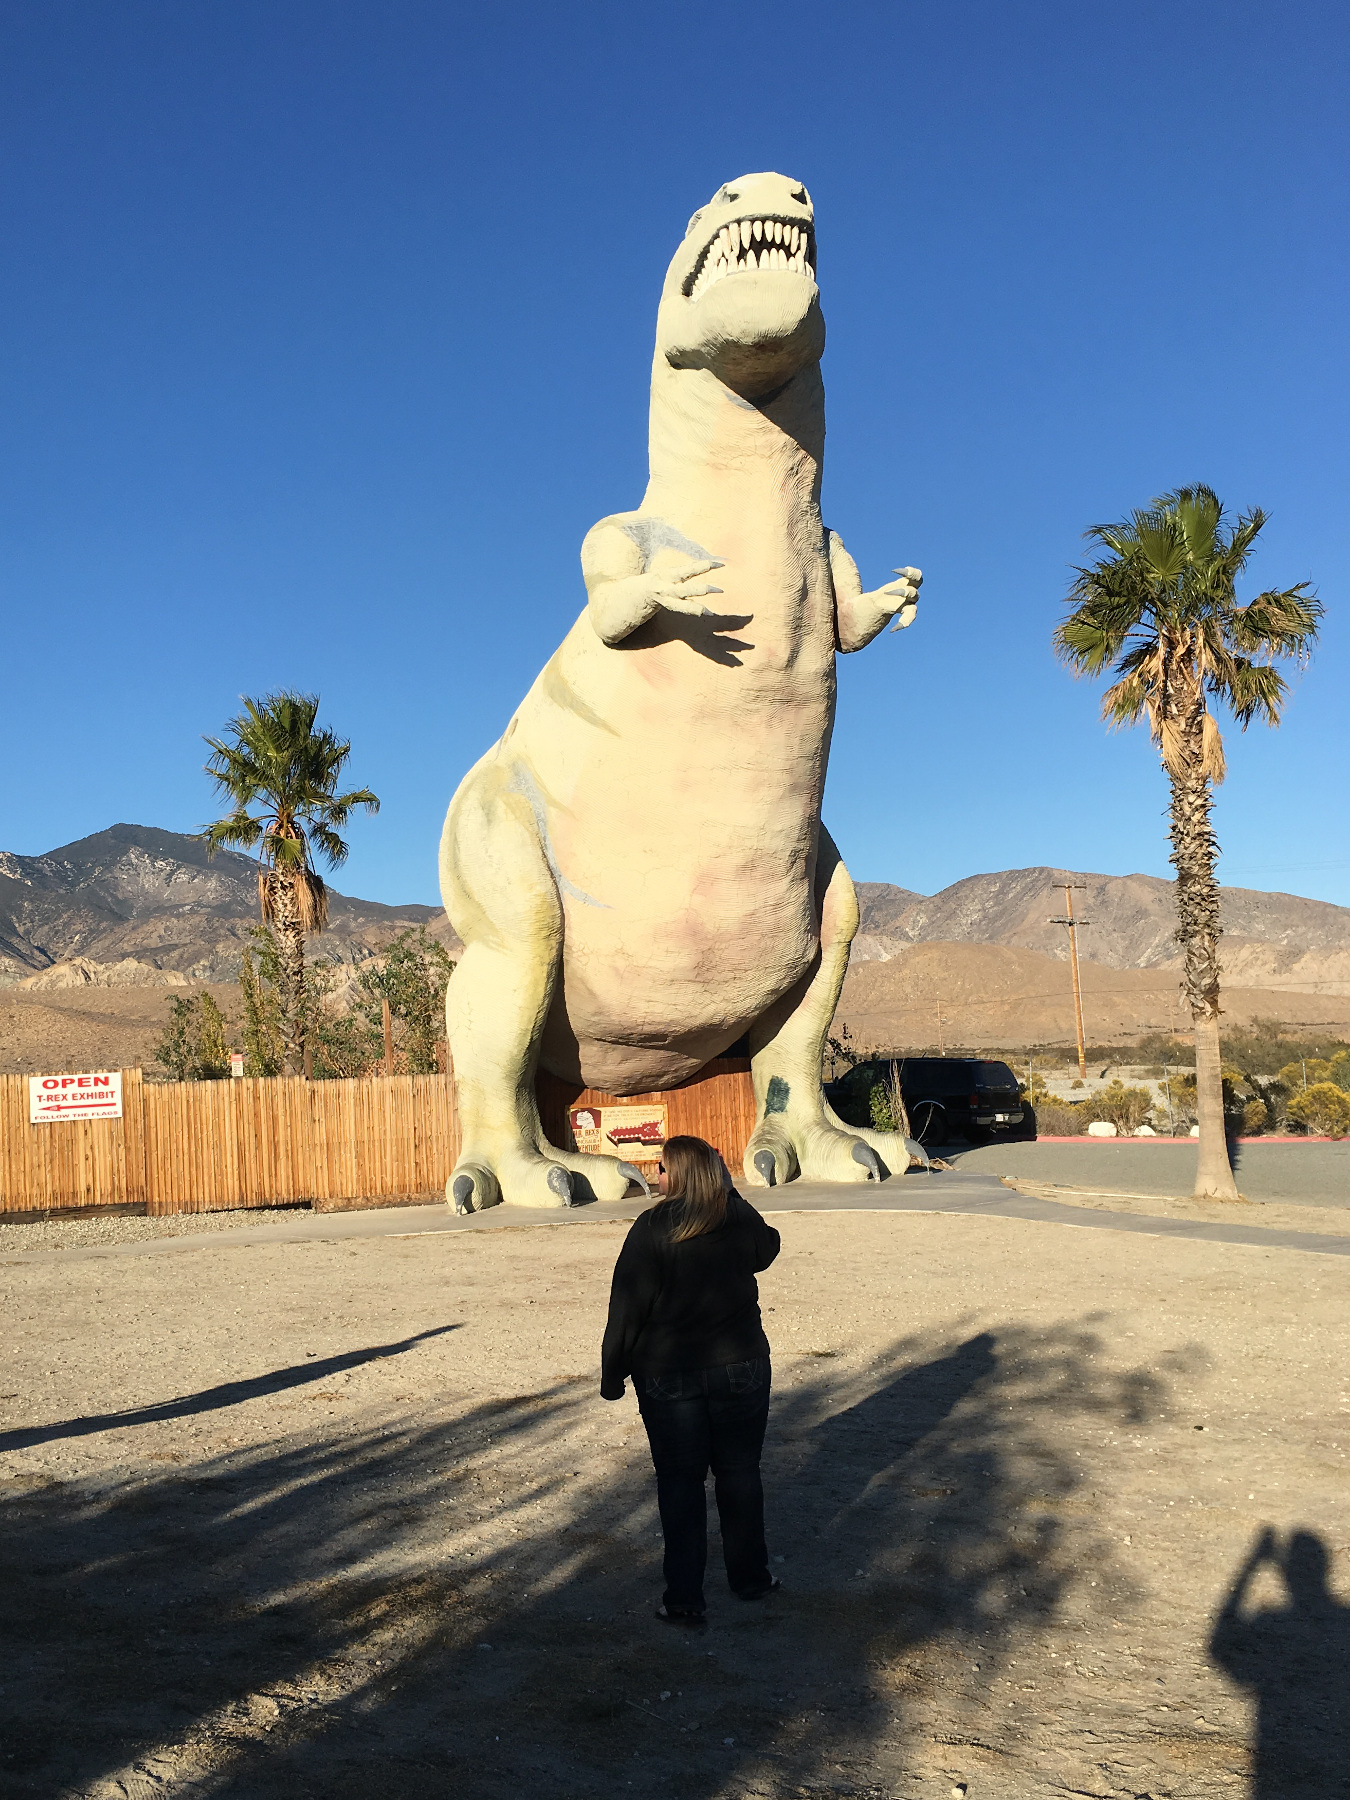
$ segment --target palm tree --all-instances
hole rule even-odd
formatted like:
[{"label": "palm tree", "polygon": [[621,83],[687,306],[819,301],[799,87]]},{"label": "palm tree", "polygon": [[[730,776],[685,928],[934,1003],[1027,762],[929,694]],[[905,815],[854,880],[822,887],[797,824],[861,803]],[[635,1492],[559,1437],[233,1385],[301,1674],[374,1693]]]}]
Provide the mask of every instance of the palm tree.
[{"label": "palm tree", "polygon": [[319,697],[283,691],[266,695],[259,703],[243,696],[244,713],[228,721],[226,739],[204,738],[213,751],[204,767],[234,811],[204,829],[209,855],[222,846],[257,850],[259,907],[277,942],[283,1073],[294,1076],[303,1072],[304,1040],[305,939],[327,923],[327,889],[312,863],[316,850],[332,869],[346,861],[349,847],[338,834],[355,807],[378,813],[380,801],[369,789],[336,792],[351,746],[326,729],[315,730]]},{"label": "palm tree", "polygon": [[1109,666],[1117,678],[1102,699],[1102,717],[1118,728],[1146,719],[1171,786],[1170,860],[1176,869],[1177,937],[1185,959],[1181,988],[1194,1022],[1199,1133],[1195,1196],[1238,1200],[1224,1130],[1219,1031],[1219,892],[1214,870],[1218,847],[1211,820],[1212,789],[1225,778],[1222,737],[1208,704],[1222,701],[1243,730],[1257,717],[1276,727],[1288,688],[1275,663],[1283,658],[1304,663],[1312,650],[1323,609],[1306,582],[1238,604],[1234,587],[1267,517],[1256,507],[1229,526],[1221,502],[1209,488],[1197,485],[1166,494],[1119,524],[1095,526],[1084,535],[1107,553],[1078,572],[1068,602],[1074,608],[1053,634],[1056,653],[1078,673],[1099,674]]}]

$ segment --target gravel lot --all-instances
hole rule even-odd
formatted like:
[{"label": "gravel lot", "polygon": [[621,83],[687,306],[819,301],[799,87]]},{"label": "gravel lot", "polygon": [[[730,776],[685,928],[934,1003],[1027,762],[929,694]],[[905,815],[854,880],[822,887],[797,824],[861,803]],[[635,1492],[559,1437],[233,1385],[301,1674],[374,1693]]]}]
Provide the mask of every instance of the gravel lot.
[{"label": "gravel lot", "polygon": [[[798,1213],[781,1218],[785,1252],[762,1283],[778,1383],[767,1458],[780,1596],[748,1608],[710,1584],[711,1625],[694,1635],[658,1624],[659,1547],[646,1445],[631,1398],[609,1407],[596,1396],[596,1349],[620,1224],[589,1224],[338,1242],[204,1245],[189,1256],[46,1260],[1,1268],[8,1334],[0,1455],[6,1794],[136,1800],[154,1796],[597,1796],[971,1795],[1233,1796],[1345,1792],[1349,1610],[1337,1598],[1350,1548],[1346,1347],[1350,1267],[1331,1257],[1084,1232],[1000,1218]],[[1283,1555],[1301,1528],[1317,1542],[1292,1545],[1296,1593],[1266,1565],[1251,1596],[1262,1617],[1230,1630],[1223,1654],[1247,1685],[1221,1674],[1207,1646],[1225,1592],[1268,1524]],[[1304,1578],[1320,1544],[1331,1559],[1331,1591]],[[1300,1773],[1296,1791],[1259,1772],[1275,1757]],[[1258,1757],[1253,1694],[1265,1710]]]}]

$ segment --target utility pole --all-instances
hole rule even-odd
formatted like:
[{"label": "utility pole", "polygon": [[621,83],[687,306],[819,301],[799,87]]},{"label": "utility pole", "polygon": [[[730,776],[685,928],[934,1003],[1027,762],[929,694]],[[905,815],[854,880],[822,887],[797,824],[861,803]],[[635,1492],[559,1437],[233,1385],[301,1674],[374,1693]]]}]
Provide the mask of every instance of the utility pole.
[{"label": "utility pole", "polygon": [[943,1036],[943,1027],[940,1001],[935,1003],[939,1057],[945,1056],[945,1050]]},{"label": "utility pole", "polygon": [[395,1070],[391,1009],[388,998],[382,997],[382,1026],[385,1062],[385,1075],[393,1077]]},{"label": "utility pole", "polygon": [[1066,916],[1051,918],[1048,922],[1065,925],[1068,930],[1076,1026],[1078,1058],[1081,1081],[1086,1081],[1085,1045],[1078,955],[1076,933],[1078,927],[1090,924],[1090,920],[1074,918],[1071,891],[1085,888],[1087,883],[1061,883],[1066,895]]}]

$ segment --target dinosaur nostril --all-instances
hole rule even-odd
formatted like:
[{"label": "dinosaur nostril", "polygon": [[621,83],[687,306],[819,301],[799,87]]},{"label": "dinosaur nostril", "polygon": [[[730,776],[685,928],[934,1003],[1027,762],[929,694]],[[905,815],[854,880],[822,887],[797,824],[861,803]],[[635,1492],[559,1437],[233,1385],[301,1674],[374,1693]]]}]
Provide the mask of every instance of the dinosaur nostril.
[{"label": "dinosaur nostril", "polygon": [[806,205],[810,204],[808,191],[803,187],[799,187],[792,192],[790,198],[795,202]]}]

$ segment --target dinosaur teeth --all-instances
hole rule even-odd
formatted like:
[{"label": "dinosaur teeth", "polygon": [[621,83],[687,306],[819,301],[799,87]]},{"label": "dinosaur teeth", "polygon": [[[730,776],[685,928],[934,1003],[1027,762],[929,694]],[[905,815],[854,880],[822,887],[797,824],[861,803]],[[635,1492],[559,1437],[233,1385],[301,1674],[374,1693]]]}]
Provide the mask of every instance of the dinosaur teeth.
[{"label": "dinosaur teeth", "polygon": [[794,223],[771,219],[733,221],[722,227],[706,248],[699,268],[687,291],[690,300],[696,300],[712,285],[725,276],[738,272],[774,271],[802,274],[814,280],[814,270],[809,258],[811,248],[808,228]]}]

